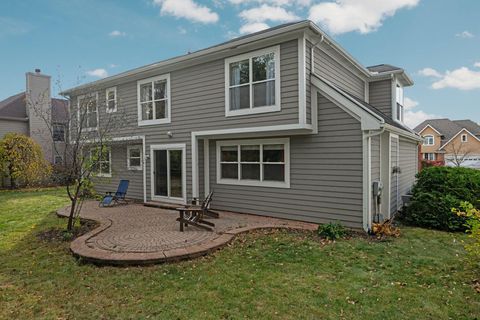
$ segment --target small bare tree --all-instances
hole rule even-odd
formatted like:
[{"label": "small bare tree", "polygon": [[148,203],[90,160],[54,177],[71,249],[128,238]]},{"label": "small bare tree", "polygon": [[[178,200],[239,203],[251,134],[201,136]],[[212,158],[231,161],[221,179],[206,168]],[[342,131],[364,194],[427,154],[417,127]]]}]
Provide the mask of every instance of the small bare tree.
[{"label": "small bare tree", "polygon": [[469,155],[471,155],[472,151],[472,149],[466,144],[468,143],[462,143],[461,141],[455,140],[449,145],[448,152],[453,156],[448,158],[447,157],[446,161],[457,167],[461,167],[463,163],[467,160]]},{"label": "small bare tree", "polygon": [[[74,96],[65,96],[69,107],[64,119],[64,125],[66,126],[64,143],[60,144],[54,142],[57,133],[52,120],[52,108],[49,100],[47,109],[43,101],[27,101],[37,116],[42,119],[45,124],[44,130],[52,137],[53,154],[65,154],[63,171],[55,173],[62,177],[55,177],[63,181],[66,185],[66,191],[71,203],[67,226],[68,231],[73,230],[74,224],[81,210],[83,201],[92,185],[92,177],[103,170],[109,170],[110,156],[108,148],[111,144],[114,133],[124,127],[126,118],[117,98],[116,112],[106,112],[107,109],[112,107],[104,98],[100,99],[99,92],[105,92],[104,88],[91,86],[86,89],[76,91]],[[43,98],[50,100],[50,93]],[[60,89],[62,87],[57,83]]]}]

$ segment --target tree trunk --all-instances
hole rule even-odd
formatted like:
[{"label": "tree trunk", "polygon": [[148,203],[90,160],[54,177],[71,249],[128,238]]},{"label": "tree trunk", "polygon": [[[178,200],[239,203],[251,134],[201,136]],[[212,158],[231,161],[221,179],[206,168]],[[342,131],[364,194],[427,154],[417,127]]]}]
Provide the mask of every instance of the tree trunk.
[{"label": "tree trunk", "polygon": [[10,176],[10,188],[12,189],[16,189],[16,183],[15,178],[12,177],[14,176]]},{"label": "tree trunk", "polygon": [[71,208],[70,213],[68,219],[67,229],[68,231],[72,231],[73,228],[74,216],[76,205],[76,203],[77,199],[73,199],[72,201],[71,199]]}]

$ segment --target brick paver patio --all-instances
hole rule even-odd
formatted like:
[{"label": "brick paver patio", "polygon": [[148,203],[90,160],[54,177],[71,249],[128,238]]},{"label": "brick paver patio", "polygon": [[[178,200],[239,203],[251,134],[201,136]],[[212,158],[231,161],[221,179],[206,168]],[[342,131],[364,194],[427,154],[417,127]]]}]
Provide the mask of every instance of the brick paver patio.
[{"label": "brick paver patio", "polygon": [[[206,231],[190,226],[183,232],[179,232],[179,223],[175,220],[178,216],[177,211],[143,206],[139,204],[132,204],[107,208],[98,208],[98,202],[88,201],[83,204],[81,218],[99,221],[100,226],[86,234],[74,240],[70,247],[73,254],[85,260],[97,263],[116,264],[126,265],[131,264],[147,264],[179,260],[192,258],[207,254],[227,244],[239,233],[261,228],[284,228],[314,230],[318,226],[314,224],[252,215],[227,212],[220,212],[220,218],[210,220],[216,224],[213,232]],[[69,206],[58,211],[59,216],[68,216]]]}]

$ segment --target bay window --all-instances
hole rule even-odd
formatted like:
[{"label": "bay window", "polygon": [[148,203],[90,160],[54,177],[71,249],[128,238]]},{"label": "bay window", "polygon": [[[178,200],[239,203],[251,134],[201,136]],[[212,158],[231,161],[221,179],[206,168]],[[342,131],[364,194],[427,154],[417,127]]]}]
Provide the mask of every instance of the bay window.
[{"label": "bay window", "polygon": [[170,96],[170,75],[168,74],[142,80],[137,82],[138,100],[138,125],[149,125],[166,123],[170,123],[170,103],[171,105]]},{"label": "bay window", "polygon": [[240,115],[252,113],[271,112],[280,110],[280,70],[279,66],[280,52],[279,46],[265,49],[226,59],[225,64],[226,75],[225,82],[226,86],[225,90],[226,102],[226,116]]},{"label": "bay window", "polygon": [[227,141],[221,141],[217,142],[217,183],[224,184],[233,184],[289,188],[289,138],[285,139],[270,139]]}]

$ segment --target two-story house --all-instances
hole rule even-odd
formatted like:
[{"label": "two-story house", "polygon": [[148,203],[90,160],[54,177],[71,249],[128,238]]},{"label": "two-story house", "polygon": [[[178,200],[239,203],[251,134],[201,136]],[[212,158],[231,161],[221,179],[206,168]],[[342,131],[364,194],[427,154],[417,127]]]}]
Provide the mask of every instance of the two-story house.
[{"label": "two-story house", "polygon": [[[414,182],[417,166],[417,145],[422,138],[403,125],[403,88],[413,85],[412,81],[402,69],[387,65],[365,68],[310,20],[283,25],[239,38],[202,50],[145,66],[67,90],[63,94],[70,97],[72,109],[80,105],[86,91],[95,97],[86,110],[91,117],[92,132],[113,112],[123,112],[128,123],[111,138],[111,146],[99,170],[95,185],[99,192],[115,190],[119,179],[130,179],[129,196],[147,202],[187,204],[193,198],[204,197],[210,190],[214,191],[212,207],[216,209],[322,223],[337,220],[348,226],[368,230],[375,219],[389,217],[401,207],[401,195],[408,192]],[[382,182],[383,191],[379,202],[376,182]]]},{"label": "two-story house", "polygon": [[426,120],[413,129],[425,139],[420,149],[421,158],[426,161],[437,161],[445,165],[452,166],[462,166],[476,168],[480,168],[480,126],[476,123],[470,120],[452,120],[444,118],[445,119],[434,119]]},{"label": "two-story house", "polygon": [[51,97],[51,81],[50,76],[42,74],[38,68],[33,72],[26,73],[26,91],[17,94],[0,101],[0,140],[8,133],[18,133],[32,137],[41,147],[45,158],[52,164],[60,165],[64,163],[65,153],[65,144],[68,122],[68,111],[67,100],[54,98]]}]

